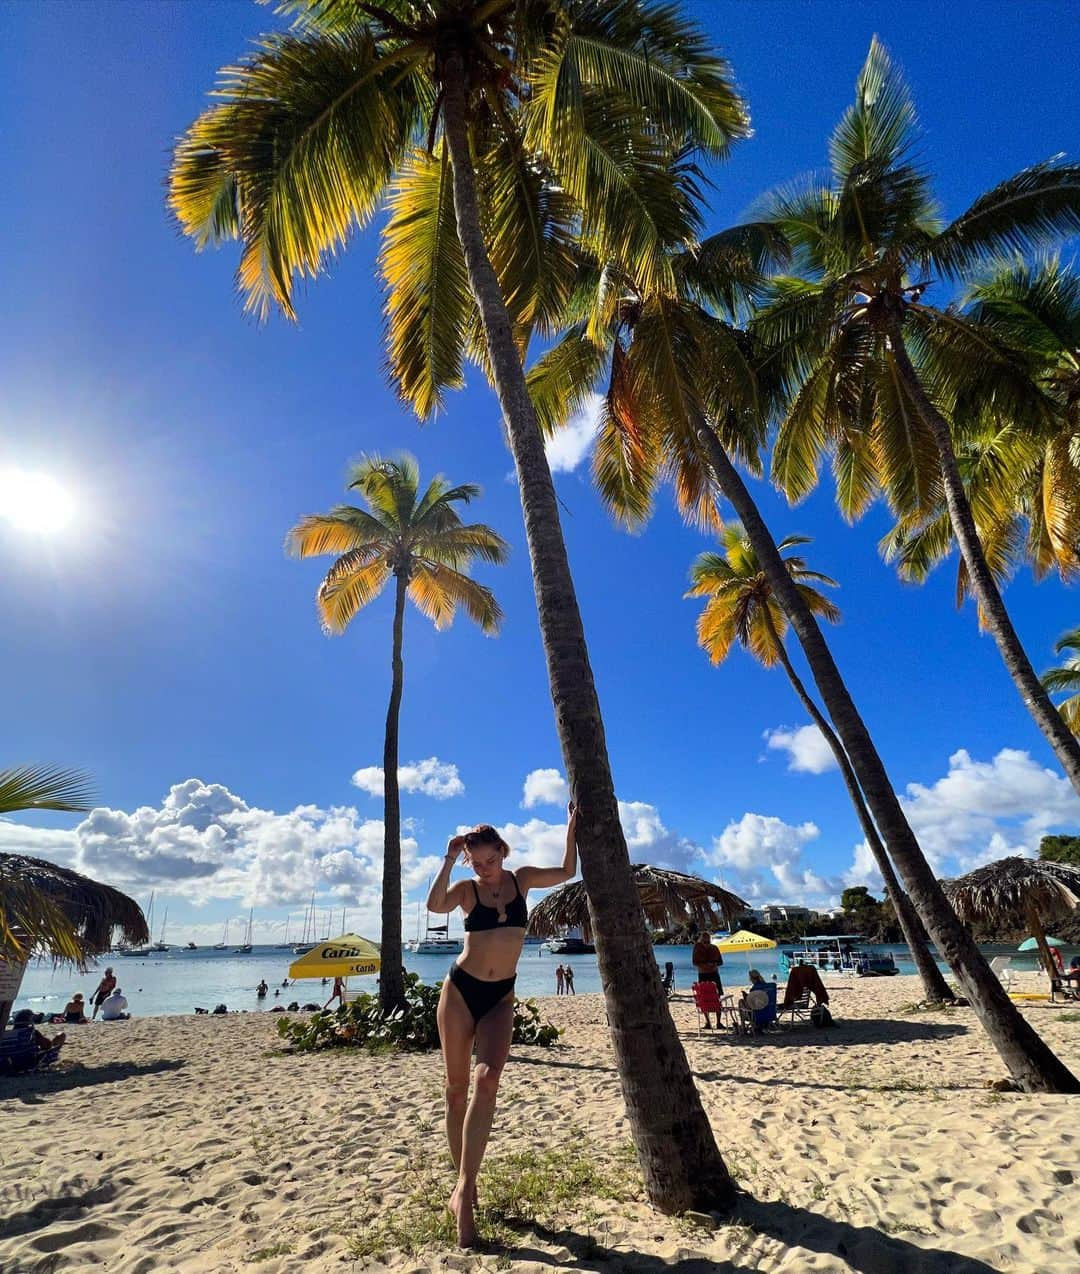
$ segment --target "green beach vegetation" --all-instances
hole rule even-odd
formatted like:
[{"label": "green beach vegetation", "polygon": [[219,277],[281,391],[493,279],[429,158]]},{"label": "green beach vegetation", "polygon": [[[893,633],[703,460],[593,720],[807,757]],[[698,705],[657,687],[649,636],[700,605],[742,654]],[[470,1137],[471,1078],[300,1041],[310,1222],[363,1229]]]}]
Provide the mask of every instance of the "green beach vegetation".
[{"label": "green beach vegetation", "polygon": [[[1080,228],[1080,167],[1053,159],[992,187],[955,221],[940,224],[927,177],[914,157],[915,109],[903,80],[876,39],[829,145],[830,175],[770,195],[749,223],[707,236],[704,171],[750,131],[732,71],[678,6],[637,0],[284,0],[293,29],[268,35],[220,76],[214,102],[178,141],[169,181],[169,207],[198,247],[240,240],[239,286],[249,311],[296,316],[294,291],[384,207],[381,240],[389,377],[404,402],[425,419],[463,382],[465,361],[478,364],[495,389],[517,475],[551,693],[569,787],[579,808],[578,839],[617,1062],[648,1198],[666,1212],[725,1205],[734,1192],[660,989],[621,828],[598,699],[543,441],[602,389],[593,474],[603,500],[629,528],[647,521],[658,486],[669,479],[686,520],[718,534],[727,553],[705,559],[696,584],[725,615],[714,624],[717,651],[738,636],[763,662],[779,661],[836,755],[873,849],[896,868],[895,903],[905,894],[950,966],[1014,1079],[1026,1091],[1078,1092],[1080,1085],[1010,1001],[944,897],[818,624],[832,604],[806,581],[830,582],[783,557],[801,538],[776,543],[739,469],[757,478],[771,445],[771,478],[793,502],[807,496],[829,456],[842,514],[852,519],[883,498],[899,521],[885,551],[913,578],[958,544],[964,578],[1022,696],[1073,785],[1080,792],[1080,746],[1030,667],[998,587],[1022,526],[1071,571],[1077,538],[1040,492],[1069,493],[1077,479],[1073,337],[1035,339],[1001,301],[1013,258],[1034,259]],[[375,581],[396,573],[352,514],[311,529],[308,551],[341,554],[319,596],[324,622],[346,625]],[[400,616],[407,582],[399,572],[394,674],[386,747],[388,876],[384,943],[400,944],[400,874],[389,857],[397,843],[396,702],[400,700]],[[995,492],[987,465],[965,463],[1006,427],[1019,438]],[[417,482],[379,461],[358,486],[371,504]],[[822,701],[819,708],[787,658],[783,636],[791,627]],[[938,279],[967,290],[965,306],[930,307],[923,296]],[[724,531],[723,499],[733,505],[741,529]],[[531,341],[549,344],[525,374]],[[383,1007],[406,994],[392,982]]]}]

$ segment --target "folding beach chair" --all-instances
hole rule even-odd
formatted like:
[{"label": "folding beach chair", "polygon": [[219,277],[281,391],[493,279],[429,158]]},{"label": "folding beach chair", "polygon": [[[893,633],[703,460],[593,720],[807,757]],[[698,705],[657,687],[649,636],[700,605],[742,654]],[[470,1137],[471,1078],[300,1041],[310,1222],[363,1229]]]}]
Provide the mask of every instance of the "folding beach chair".
[{"label": "folding beach chair", "polygon": [[698,1033],[703,1029],[702,1022],[707,1014],[715,1015],[718,1027],[725,1026],[738,1033],[740,1026],[739,1014],[730,995],[721,997],[718,985],[714,982],[707,981],[693,983],[692,990],[697,1015]]},{"label": "folding beach chair", "polygon": [[58,1060],[61,1048],[55,1047],[46,1049],[39,1046],[34,1037],[34,1028],[30,1026],[6,1030],[0,1043],[0,1075],[12,1075],[25,1073],[43,1068]]},{"label": "folding beach chair", "polygon": [[809,1021],[811,1012],[811,991],[806,990],[789,1004],[780,1007],[777,1012],[778,1020],[782,1020],[784,1014],[789,1015],[788,1025],[794,1025],[795,1020]]},{"label": "folding beach chair", "polygon": [[1011,956],[997,956],[992,959],[990,963],[991,970],[999,979],[1006,991],[1010,990],[1015,977],[1015,974],[1011,967]]}]

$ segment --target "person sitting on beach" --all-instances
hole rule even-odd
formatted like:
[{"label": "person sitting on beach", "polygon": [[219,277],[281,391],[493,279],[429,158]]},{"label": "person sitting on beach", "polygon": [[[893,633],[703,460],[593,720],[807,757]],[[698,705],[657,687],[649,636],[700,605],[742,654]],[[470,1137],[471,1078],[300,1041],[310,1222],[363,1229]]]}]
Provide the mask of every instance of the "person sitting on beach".
[{"label": "person sitting on beach", "polygon": [[92,1019],[96,1017],[100,1007],[112,992],[116,985],[116,978],[111,967],[106,967],[102,978],[91,997],[92,1009]]},{"label": "person sitting on beach", "polygon": [[556,988],[556,996],[564,994],[564,984],[565,978],[564,969],[561,963],[556,968],[555,972]]},{"label": "person sitting on beach", "polygon": [[339,1000],[341,1006],[345,1004],[345,983],[343,978],[336,976],[334,980],[332,992],[326,1003],[323,1007],[324,1012],[335,999]]},{"label": "person sitting on beach", "polygon": [[51,1037],[38,1030],[35,1024],[35,1015],[31,1009],[22,1009],[13,1014],[10,1020],[10,1027],[15,1030],[23,1030],[31,1027],[33,1031],[32,1037],[36,1048],[41,1052],[46,1052],[62,1047],[66,1039],[66,1033],[60,1032]]},{"label": "person sitting on beach", "polygon": [[[723,962],[722,955],[706,931],[698,931],[691,957],[697,976],[697,982],[714,982],[717,986],[718,994],[722,994],[723,990],[719,969]],[[709,1015],[704,1013],[704,1029],[713,1029],[709,1019]],[[720,1026],[719,1019],[716,1025]]]},{"label": "person sitting on beach", "polygon": [[[474,1216],[477,1178],[492,1124],[501,1074],[509,1053],[513,1030],[516,969],[523,950],[528,914],[526,898],[530,889],[547,888],[571,880],[577,873],[576,806],[570,802],[563,864],[558,867],[520,866],[515,873],[504,868],[510,848],[492,825],[482,825],[449,841],[444,862],[427,898],[427,910],[444,916],[459,908],[464,912],[465,945],[461,956],[452,964],[441,991],[437,1019],[445,1071],[446,1136],[458,1177],[448,1205],[455,1219],[459,1246],[474,1246],[478,1240]],[[462,852],[473,878],[450,884],[451,871]],[[469,1094],[470,1068],[474,1046],[476,1062],[471,1100]]]},{"label": "person sitting on beach", "polygon": [[85,1024],[87,1020],[84,1009],[84,996],[77,992],[64,1008],[64,1021],[68,1024]]},{"label": "person sitting on beach", "polygon": [[113,1021],[128,1020],[131,1015],[127,1012],[128,1002],[117,985],[112,994],[101,1005],[101,1016],[103,1021]]}]

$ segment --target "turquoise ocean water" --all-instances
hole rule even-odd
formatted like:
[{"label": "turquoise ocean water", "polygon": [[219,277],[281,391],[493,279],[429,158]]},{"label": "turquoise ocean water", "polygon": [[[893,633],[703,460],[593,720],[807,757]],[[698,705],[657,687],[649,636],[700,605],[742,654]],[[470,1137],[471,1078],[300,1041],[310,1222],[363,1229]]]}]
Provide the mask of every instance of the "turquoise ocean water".
[{"label": "turquoise ocean water", "polygon": [[[106,965],[111,965],[134,1015],[151,1016],[192,1013],[196,1005],[209,1009],[222,1002],[231,1010],[265,1011],[277,1004],[324,1002],[329,993],[316,978],[280,987],[293,957],[291,950],[257,945],[249,955],[207,949],[193,952],[177,949],[147,958],[114,956],[103,959],[83,976],[65,966],[54,969],[50,962],[38,962],[27,969],[16,1005],[47,1013],[59,1012],[77,990],[88,1000]],[[595,956],[557,957],[531,943],[525,948],[518,970],[517,992],[520,998],[555,994],[554,968],[560,962],[574,966],[576,991],[583,993],[601,990]],[[745,985],[748,967],[757,967],[768,979],[777,971],[776,950],[727,957],[721,973],[725,986],[733,989]],[[687,989],[694,979],[689,946],[655,947],[659,969],[669,960],[675,965],[677,987]],[[417,956],[406,953],[405,966],[430,984],[443,980],[453,956]],[[866,948],[893,952],[901,974],[915,974],[906,946]],[[350,989],[375,989],[375,977],[350,979]],[[1035,969],[1033,957],[1013,955],[1016,969]],[[260,1002],[254,989],[263,978],[270,986],[270,995]],[[1012,951],[1009,947],[983,947],[988,956]],[[1065,949],[1066,964],[1073,951]]]}]

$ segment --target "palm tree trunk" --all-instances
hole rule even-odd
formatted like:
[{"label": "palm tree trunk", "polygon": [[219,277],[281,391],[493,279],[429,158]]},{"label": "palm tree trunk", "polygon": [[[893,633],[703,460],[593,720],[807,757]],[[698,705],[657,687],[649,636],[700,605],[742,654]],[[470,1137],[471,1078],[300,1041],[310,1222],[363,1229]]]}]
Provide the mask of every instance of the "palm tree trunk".
[{"label": "palm tree trunk", "polygon": [[938,449],[949,517],[980,611],[982,621],[992,634],[1008,672],[1031,716],[1049,743],[1074,789],[1080,794],[1080,743],[1068,728],[1039,679],[1018,636],[986,559],[954,452],[949,425],[931,401],[906,350],[899,317],[889,319],[888,335],[899,374]]},{"label": "palm tree trunk", "polygon": [[400,813],[398,770],[400,708],[403,690],[403,622],[408,579],[404,569],[397,571],[393,629],[392,684],[385,729],[383,762],[384,776],[384,854],[383,861],[381,963],[379,985],[380,1008],[386,1013],[404,1006],[405,1001],[402,963]]},{"label": "palm tree trunk", "polygon": [[762,612],[780,661],[800,700],[833,752],[872,855],[882,877],[888,896],[893,904],[902,933],[912,955],[929,1001],[938,1002],[952,998],[952,994],[928,948],[925,932],[910,900],[900,886],[891,862],[868,810],[846,751],[822,712],[807,691],[790,660],[783,642],[776,630],[766,606]]},{"label": "palm tree trunk", "polygon": [[627,1110],[649,1199],[667,1213],[726,1205],[733,1195],[733,1185],[717,1148],[666,1001],[630,865],[611,774],[602,719],[543,442],[513,337],[509,315],[483,240],[467,126],[463,58],[451,48],[442,63],[443,119],[452,166],[455,214],[471,287],[479,309],[494,382],[516,467],[553,704],[569,785],[579,808],[578,841],[608,1018]]},{"label": "palm tree trunk", "polygon": [[757,506],[714,432],[706,427],[699,431],[721,488],[738,515],[775,595],[800,641],[824,704],[847,753],[874,820],[892,856],[905,887],[939,952],[956,974],[963,991],[1013,1078],[1024,1091],[1080,1092],[1080,1083],[1021,1015],[981,955],[967,928],[958,920],[928,864],[902,810],[884,766],[814,618],[792,580]]}]

